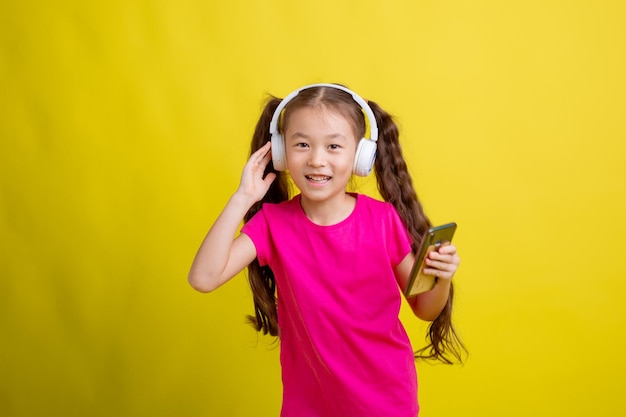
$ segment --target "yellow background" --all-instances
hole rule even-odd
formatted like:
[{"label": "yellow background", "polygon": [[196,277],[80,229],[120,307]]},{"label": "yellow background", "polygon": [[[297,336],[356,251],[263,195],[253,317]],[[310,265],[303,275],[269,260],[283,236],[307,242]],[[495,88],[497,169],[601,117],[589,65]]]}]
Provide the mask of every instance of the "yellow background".
[{"label": "yellow background", "polygon": [[[616,416],[626,414],[622,390],[626,367],[626,269],[624,265],[626,195],[626,82],[626,8],[623,1],[516,0],[512,1],[212,1],[72,1],[10,0],[0,3],[0,416],[277,416],[281,392],[277,346],[244,324],[244,316],[252,311],[250,294],[243,274],[212,295],[197,294],[185,283],[188,268],[202,237],[238,183],[252,131],[266,93],[283,96],[295,88],[313,82],[342,82],[397,116],[406,155],[420,195],[434,224],[455,220],[459,225],[456,241],[463,261],[457,276],[456,324],[471,353],[466,365],[450,367],[418,363],[422,416]],[[424,326],[403,309],[402,317],[417,348],[423,342]]]}]

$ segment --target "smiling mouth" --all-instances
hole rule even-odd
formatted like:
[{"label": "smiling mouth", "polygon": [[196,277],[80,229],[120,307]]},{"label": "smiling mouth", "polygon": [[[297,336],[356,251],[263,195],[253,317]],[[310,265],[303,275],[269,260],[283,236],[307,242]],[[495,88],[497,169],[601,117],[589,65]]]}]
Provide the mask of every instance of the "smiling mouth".
[{"label": "smiling mouth", "polygon": [[308,178],[306,179],[315,183],[323,183],[328,181],[332,178],[329,176],[310,175],[306,175],[305,178]]}]

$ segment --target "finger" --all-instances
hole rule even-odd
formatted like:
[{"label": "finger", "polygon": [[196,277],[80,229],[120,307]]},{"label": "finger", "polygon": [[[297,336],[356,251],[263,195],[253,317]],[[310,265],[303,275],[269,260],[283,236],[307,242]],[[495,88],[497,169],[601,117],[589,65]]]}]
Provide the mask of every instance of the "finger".
[{"label": "finger", "polygon": [[269,142],[266,143],[260,148],[251,155],[251,159],[261,160],[262,159],[267,155],[270,150],[271,146],[271,142],[267,141]]},{"label": "finger", "polygon": [[249,160],[249,164],[255,169],[257,167],[264,170],[268,165],[271,158],[271,151],[268,145],[269,141],[268,143],[254,153]]},{"label": "finger", "polygon": [[456,273],[458,265],[457,264],[435,261],[431,261],[427,263],[424,267],[424,273],[425,273],[437,276],[452,277]]},{"label": "finger", "polygon": [[457,267],[456,263],[442,261],[438,261],[430,259],[426,259],[426,268],[449,272],[453,272],[456,271]]},{"label": "finger", "polygon": [[433,250],[428,253],[428,258],[435,260],[441,260],[450,259],[455,255],[454,253],[450,254],[443,252],[445,251],[439,250]]},{"label": "finger", "polygon": [[449,255],[444,255],[434,252],[426,258],[426,264],[430,266],[431,265],[452,265],[454,269],[458,268],[460,263],[460,259],[457,254]]},{"label": "finger", "polygon": [[[460,259],[456,253],[452,254],[441,254],[435,251],[429,253],[429,256],[425,258],[426,265],[431,266],[440,267],[443,265],[448,265],[452,266],[452,268],[456,269],[460,263]],[[448,269],[446,266],[444,269]]]},{"label": "finger", "polygon": [[449,242],[445,242],[447,243],[444,243],[440,246],[439,247],[437,251],[440,254],[455,254],[457,250],[455,246]]},{"label": "finger", "polygon": [[436,277],[440,279],[444,279],[448,280],[453,278],[455,271],[446,271],[438,269],[432,268],[423,268],[423,273],[427,275],[431,275]]}]

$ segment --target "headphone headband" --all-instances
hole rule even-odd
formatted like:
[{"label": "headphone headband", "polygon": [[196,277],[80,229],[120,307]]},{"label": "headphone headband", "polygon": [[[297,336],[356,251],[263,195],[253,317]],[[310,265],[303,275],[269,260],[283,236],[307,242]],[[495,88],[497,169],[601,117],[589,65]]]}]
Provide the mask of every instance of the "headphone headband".
[{"label": "headphone headband", "polygon": [[368,119],[370,131],[369,139],[376,142],[378,137],[378,129],[375,117],[372,110],[365,100],[353,91],[340,85],[325,83],[319,83],[317,84],[313,84],[302,87],[294,91],[288,95],[280,102],[273,115],[270,125],[270,134],[274,134],[278,133],[278,121],[282,112],[286,105],[298,95],[301,91],[316,87],[328,87],[337,89],[348,93],[352,96],[353,100],[359,104]]}]

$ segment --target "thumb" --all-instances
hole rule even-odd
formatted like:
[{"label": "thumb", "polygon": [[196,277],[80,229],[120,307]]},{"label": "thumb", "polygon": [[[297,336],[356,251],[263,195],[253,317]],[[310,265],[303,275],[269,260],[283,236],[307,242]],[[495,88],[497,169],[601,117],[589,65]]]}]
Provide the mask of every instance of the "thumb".
[{"label": "thumb", "polygon": [[264,183],[269,187],[276,178],[277,177],[276,173],[272,172],[271,172],[267,174],[263,180]]}]

